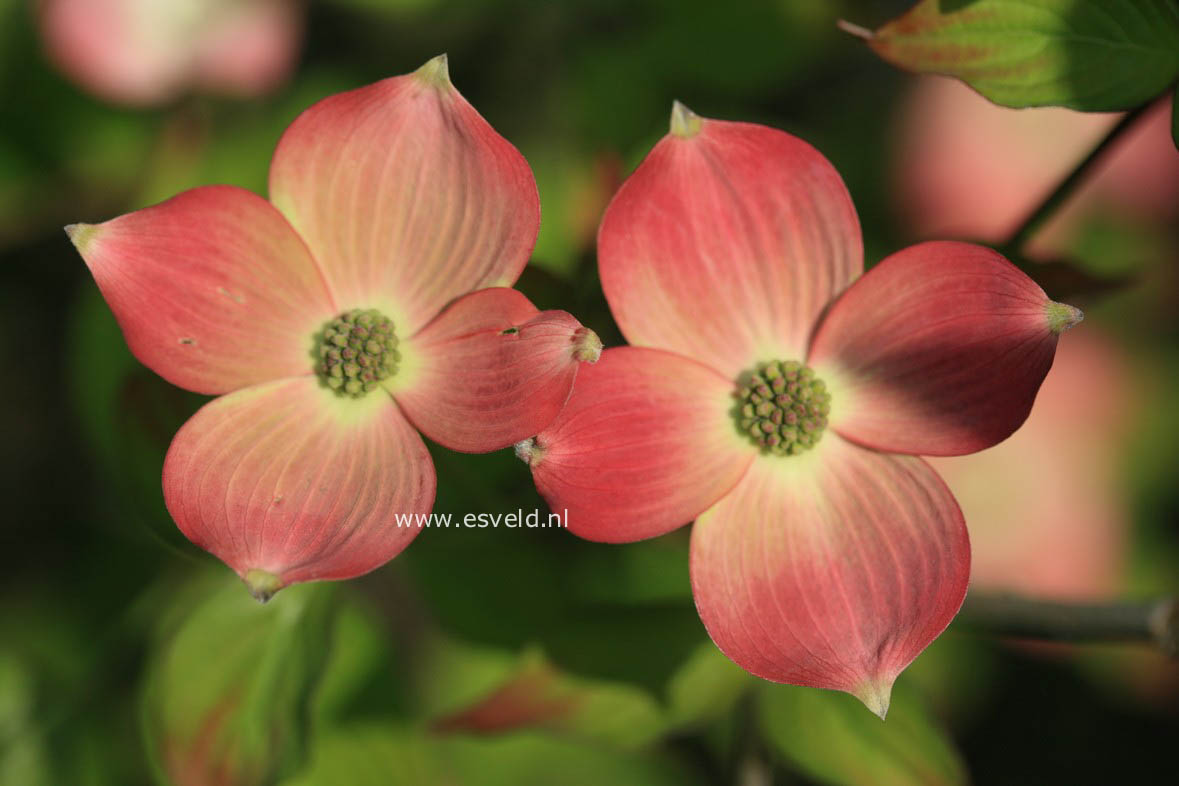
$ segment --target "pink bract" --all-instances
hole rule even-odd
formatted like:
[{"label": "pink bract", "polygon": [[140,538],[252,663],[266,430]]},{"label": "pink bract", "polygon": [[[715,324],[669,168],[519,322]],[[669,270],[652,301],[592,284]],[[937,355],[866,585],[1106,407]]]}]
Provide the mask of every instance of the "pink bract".
[{"label": "pink bract", "polygon": [[[528,163],[453,89],[443,55],[409,74],[327,98],[301,114],[282,137],[271,164],[271,201],[229,186],[202,187],[102,224],[67,227],[139,360],[179,387],[220,396],[202,408],[178,432],[165,461],[163,483],[167,507],[185,535],[232,567],[262,599],[290,583],[358,576],[393,558],[416,536],[434,501],[435,473],[419,431],[456,451],[481,452],[503,448],[543,429],[563,407],[582,362],[596,360],[601,342],[565,311],[540,311],[511,287],[527,263],[539,226],[539,199]],[[353,377],[394,357],[392,376],[331,388],[327,325],[345,313],[369,310],[391,319],[399,345],[376,334],[341,346]]]},{"label": "pink bract", "polygon": [[108,101],[134,105],[149,105],[167,102],[189,89],[246,97],[268,92],[284,80],[293,68],[302,34],[302,11],[295,0],[46,0],[40,9],[41,26],[48,54],[75,82]]},{"label": "pink bract", "polygon": [[[554,509],[568,509],[568,528],[590,540],[621,542],[661,535],[695,519],[691,548],[692,587],[698,611],[712,639],[735,663],[768,680],[848,691],[883,718],[895,678],[949,623],[965,597],[971,554],[963,517],[947,486],[918,454],[960,455],[997,443],[1021,425],[1052,362],[1058,335],[1081,318],[1078,310],[1052,302],[1036,284],[990,249],[962,243],[924,243],[896,253],[864,275],[859,224],[849,194],[835,170],[811,145],[767,126],[702,119],[676,104],[671,130],[620,189],[604,215],[599,235],[599,266],[605,294],[630,347],[605,350],[598,365],[583,370],[565,411],[517,452],[528,460],[538,488]],[[830,392],[829,424],[811,449],[778,456],[779,442],[761,447],[737,426],[760,384],[751,373],[777,360],[806,362]]]}]

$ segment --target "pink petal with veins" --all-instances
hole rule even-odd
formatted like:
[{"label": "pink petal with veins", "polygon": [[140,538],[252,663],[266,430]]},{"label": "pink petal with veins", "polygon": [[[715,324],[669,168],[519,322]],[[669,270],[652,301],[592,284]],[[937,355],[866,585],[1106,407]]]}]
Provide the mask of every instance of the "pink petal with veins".
[{"label": "pink petal with veins", "polygon": [[197,412],[176,435],[165,459],[163,483],[167,508],[185,535],[234,569],[261,598],[295,582],[350,578],[370,571],[398,555],[421,530],[413,515],[429,513],[434,500],[435,480],[433,464],[421,439],[386,394],[377,391],[359,400],[340,398],[311,376],[257,385],[216,399]]},{"label": "pink petal with veins", "polygon": [[565,403],[583,361],[596,361],[601,349],[600,340],[565,311],[540,311],[517,290],[493,287],[460,298],[402,346],[406,362],[403,372],[389,381],[389,388],[411,421],[427,436],[448,448],[466,452],[485,452],[500,449],[536,434],[551,423]]},{"label": "pink petal with veins", "polygon": [[523,451],[531,466],[537,488],[555,512],[568,512],[566,526],[577,535],[594,541],[625,542],[658,536],[684,525],[732,489],[756,455],[756,446],[737,430],[731,412],[736,403],[734,384],[714,371],[694,361],[660,350],[625,347],[606,350],[597,364],[582,369],[570,400],[558,418]]},{"label": "pink petal with veins", "polygon": [[412,335],[456,297],[478,289],[514,284],[528,260],[539,228],[539,201],[532,173],[523,157],[480,116],[449,82],[445,56],[433,59],[413,74],[393,78],[324,99],[300,115],[285,132],[274,155],[270,175],[270,197],[294,225],[322,265],[340,308],[378,308],[394,320],[400,335]]},{"label": "pink petal with veins", "polygon": [[953,242],[931,242],[912,246],[882,261],[835,302],[816,332],[808,361],[832,387],[831,427],[846,438],[876,450],[929,455],[959,455],[987,448],[1006,438],[1026,419],[1040,385],[1051,366],[1059,333],[1080,319],[1080,311],[1051,302],[1037,284],[995,252],[976,245]]},{"label": "pink petal with veins", "polygon": [[599,265],[603,288],[619,325],[630,344],[664,349],[700,360],[732,379],[759,360],[802,358],[815,320],[829,301],[861,274],[863,262],[859,224],[849,194],[833,166],[809,144],[784,132],[758,125],[691,118],[701,123],[695,135],[670,134],[662,139],[621,188],[604,215],[599,237]]},{"label": "pink petal with veins", "polygon": [[316,265],[296,233],[274,207],[251,192],[231,186],[209,186],[189,190],[165,202],[95,225],[76,224],[66,228],[119,322],[131,351],[146,365],[175,385],[200,393],[218,394],[282,377],[312,373],[312,335],[336,311]]},{"label": "pink petal with veins", "polygon": [[773,681],[846,691],[859,697],[871,710],[884,717],[893,680],[949,623],[964,599],[970,564],[969,542],[962,516],[950,492],[929,466],[917,458],[866,451],[829,432],[811,453],[782,459],[756,461],[736,488],[697,520],[691,537],[691,578],[698,611],[713,640],[727,656],[753,674]]}]

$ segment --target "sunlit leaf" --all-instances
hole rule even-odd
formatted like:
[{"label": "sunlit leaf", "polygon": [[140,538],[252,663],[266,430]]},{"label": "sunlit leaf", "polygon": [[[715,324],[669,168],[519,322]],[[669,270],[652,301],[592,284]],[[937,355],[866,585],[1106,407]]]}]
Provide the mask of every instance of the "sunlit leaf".
[{"label": "sunlit leaf", "polygon": [[604,786],[691,786],[701,782],[689,769],[673,759],[654,753],[624,753],[535,734],[515,734],[497,738],[451,740],[446,742],[442,753],[450,763],[456,776],[454,782],[466,786]]},{"label": "sunlit leaf", "polygon": [[375,713],[386,716],[403,713],[406,704],[403,681],[400,677],[403,667],[401,653],[395,650],[388,630],[375,611],[362,604],[349,593],[342,598],[337,611],[326,664],[314,697],[314,715],[316,724],[334,724],[349,719]]},{"label": "sunlit leaf", "polygon": [[962,79],[994,102],[1011,107],[1058,105],[1089,111],[1105,111],[1132,108],[1159,94],[1179,73],[1179,6],[1169,0],[924,0],[905,14],[868,35],[867,44],[887,61],[912,71],[947,74]]},{"label": "sunlit leaf", "polygon": [[433,715],[432,729],[447,734],[497,735],[516,730],[542,731],[558,736],[604,743],[616,748],[632,749],[647,745],[666,728],[663,712],[651,695],[628,684],[581,678],[562,672],[535,650],[510,659],[501,651],[440,641],[425,660],[431,666],[416,680],[424,691],[428,714]]},{"label": "sunlit leaf", "polygon": [[673,723],[677,725],[691,725],[717,718],[730,712],[742,695],[755,684],[754,678],[722,654],[710,640],[699,645],[686,661],[673,675],[668,686],[669,711]]},{"label": "sunlit leaf", "polygon": [[964,784],[967,778],[963,763],[948,736],[914,693],[902,681],[894,687],[891,707],[884,723],[854,698],[843,693],[782,685],[765,685],[759,696],[759,718],[763,734],[774,750],[800,771],[823,783],[853,786],[869,783],[879,786],[895,786]]},{"label": "sunlit leaf", "polygon": [[316,786],[345,782],[352,786],[554,786],[694,786],[700,782],[680,763],[661,754],[616,752],[536,734],[510,734],[492,738],[439,737],[422,731],[388,724],[367,723],[330,729],[317,740],[309,766],[296,777],[283,782],[283,786]]},{"label": "sunlit leaf", "polygon": [[432,786],[436,784],[460,785],[445,775],[445,768],[436,747],[419,732],[388,724],[369,723],[332,728],[317,737],[308,764],[296,777],[282,781],[282,786],[322,786],[326,784],[345,782],[352,786]]},{"label": "sunlit leaf", "polygon": [[304,753],[311,695],[325,664],[332,619],[331,589],[323,585],[299,585],[266,606],[255,602],[234,579],[222,583],[189,614],[177,630],[157,644],[148,666],[143,722],[146,743],[161,783],[183,786],[210,783],[257,786],[273,783],[299,765]]}]

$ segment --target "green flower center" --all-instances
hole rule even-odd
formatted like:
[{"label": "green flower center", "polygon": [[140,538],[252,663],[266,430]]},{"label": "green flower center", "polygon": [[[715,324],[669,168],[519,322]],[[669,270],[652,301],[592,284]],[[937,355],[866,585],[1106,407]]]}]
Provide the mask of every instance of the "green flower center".
[{"label": "green flower center", "polygon": [[750,376],[749,381],[740,388],[737,418],[740,430],[750,436],[754,442],[767,451],[777,455],[796,455],[813,447],[820,439],[827,425],[831,397],[824,382],[816,377],[812,369],[796,361],[775,361],[761,365]]},{"label": "green flower center", "polygon": [[401,356],[397,350],[398,342],[392,321],[375,310],[351,310],[328,322],[316,337],[315,370],[327,386],[344,396],[359,398],[378,387],[379,383],[396,373]]}]

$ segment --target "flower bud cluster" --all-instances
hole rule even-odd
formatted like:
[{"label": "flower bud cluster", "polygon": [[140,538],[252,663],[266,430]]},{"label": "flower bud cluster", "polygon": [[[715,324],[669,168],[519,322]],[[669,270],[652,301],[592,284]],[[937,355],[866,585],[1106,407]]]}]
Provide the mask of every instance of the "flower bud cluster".
[{"label": "flower bud cluster", "polygon": [[819,440],[828,423],[831,396],[822,380],[816,378],[812,369],[796,361],[775,361],[761,365],[739,392],[740,400],[738,418],[740,429],[766,450],[778,455],[796,455],[813,447]]},{"label": "flower bud cluster", "polygon": [[397,349],[398,342],[392,321],[375,310],[351,310],[330,321],[324,328],[318,343],[318,355],[316,371],[329,387],[343,395],[359,398],[377,387],[378,383],[396,373],[401,356]]}]

